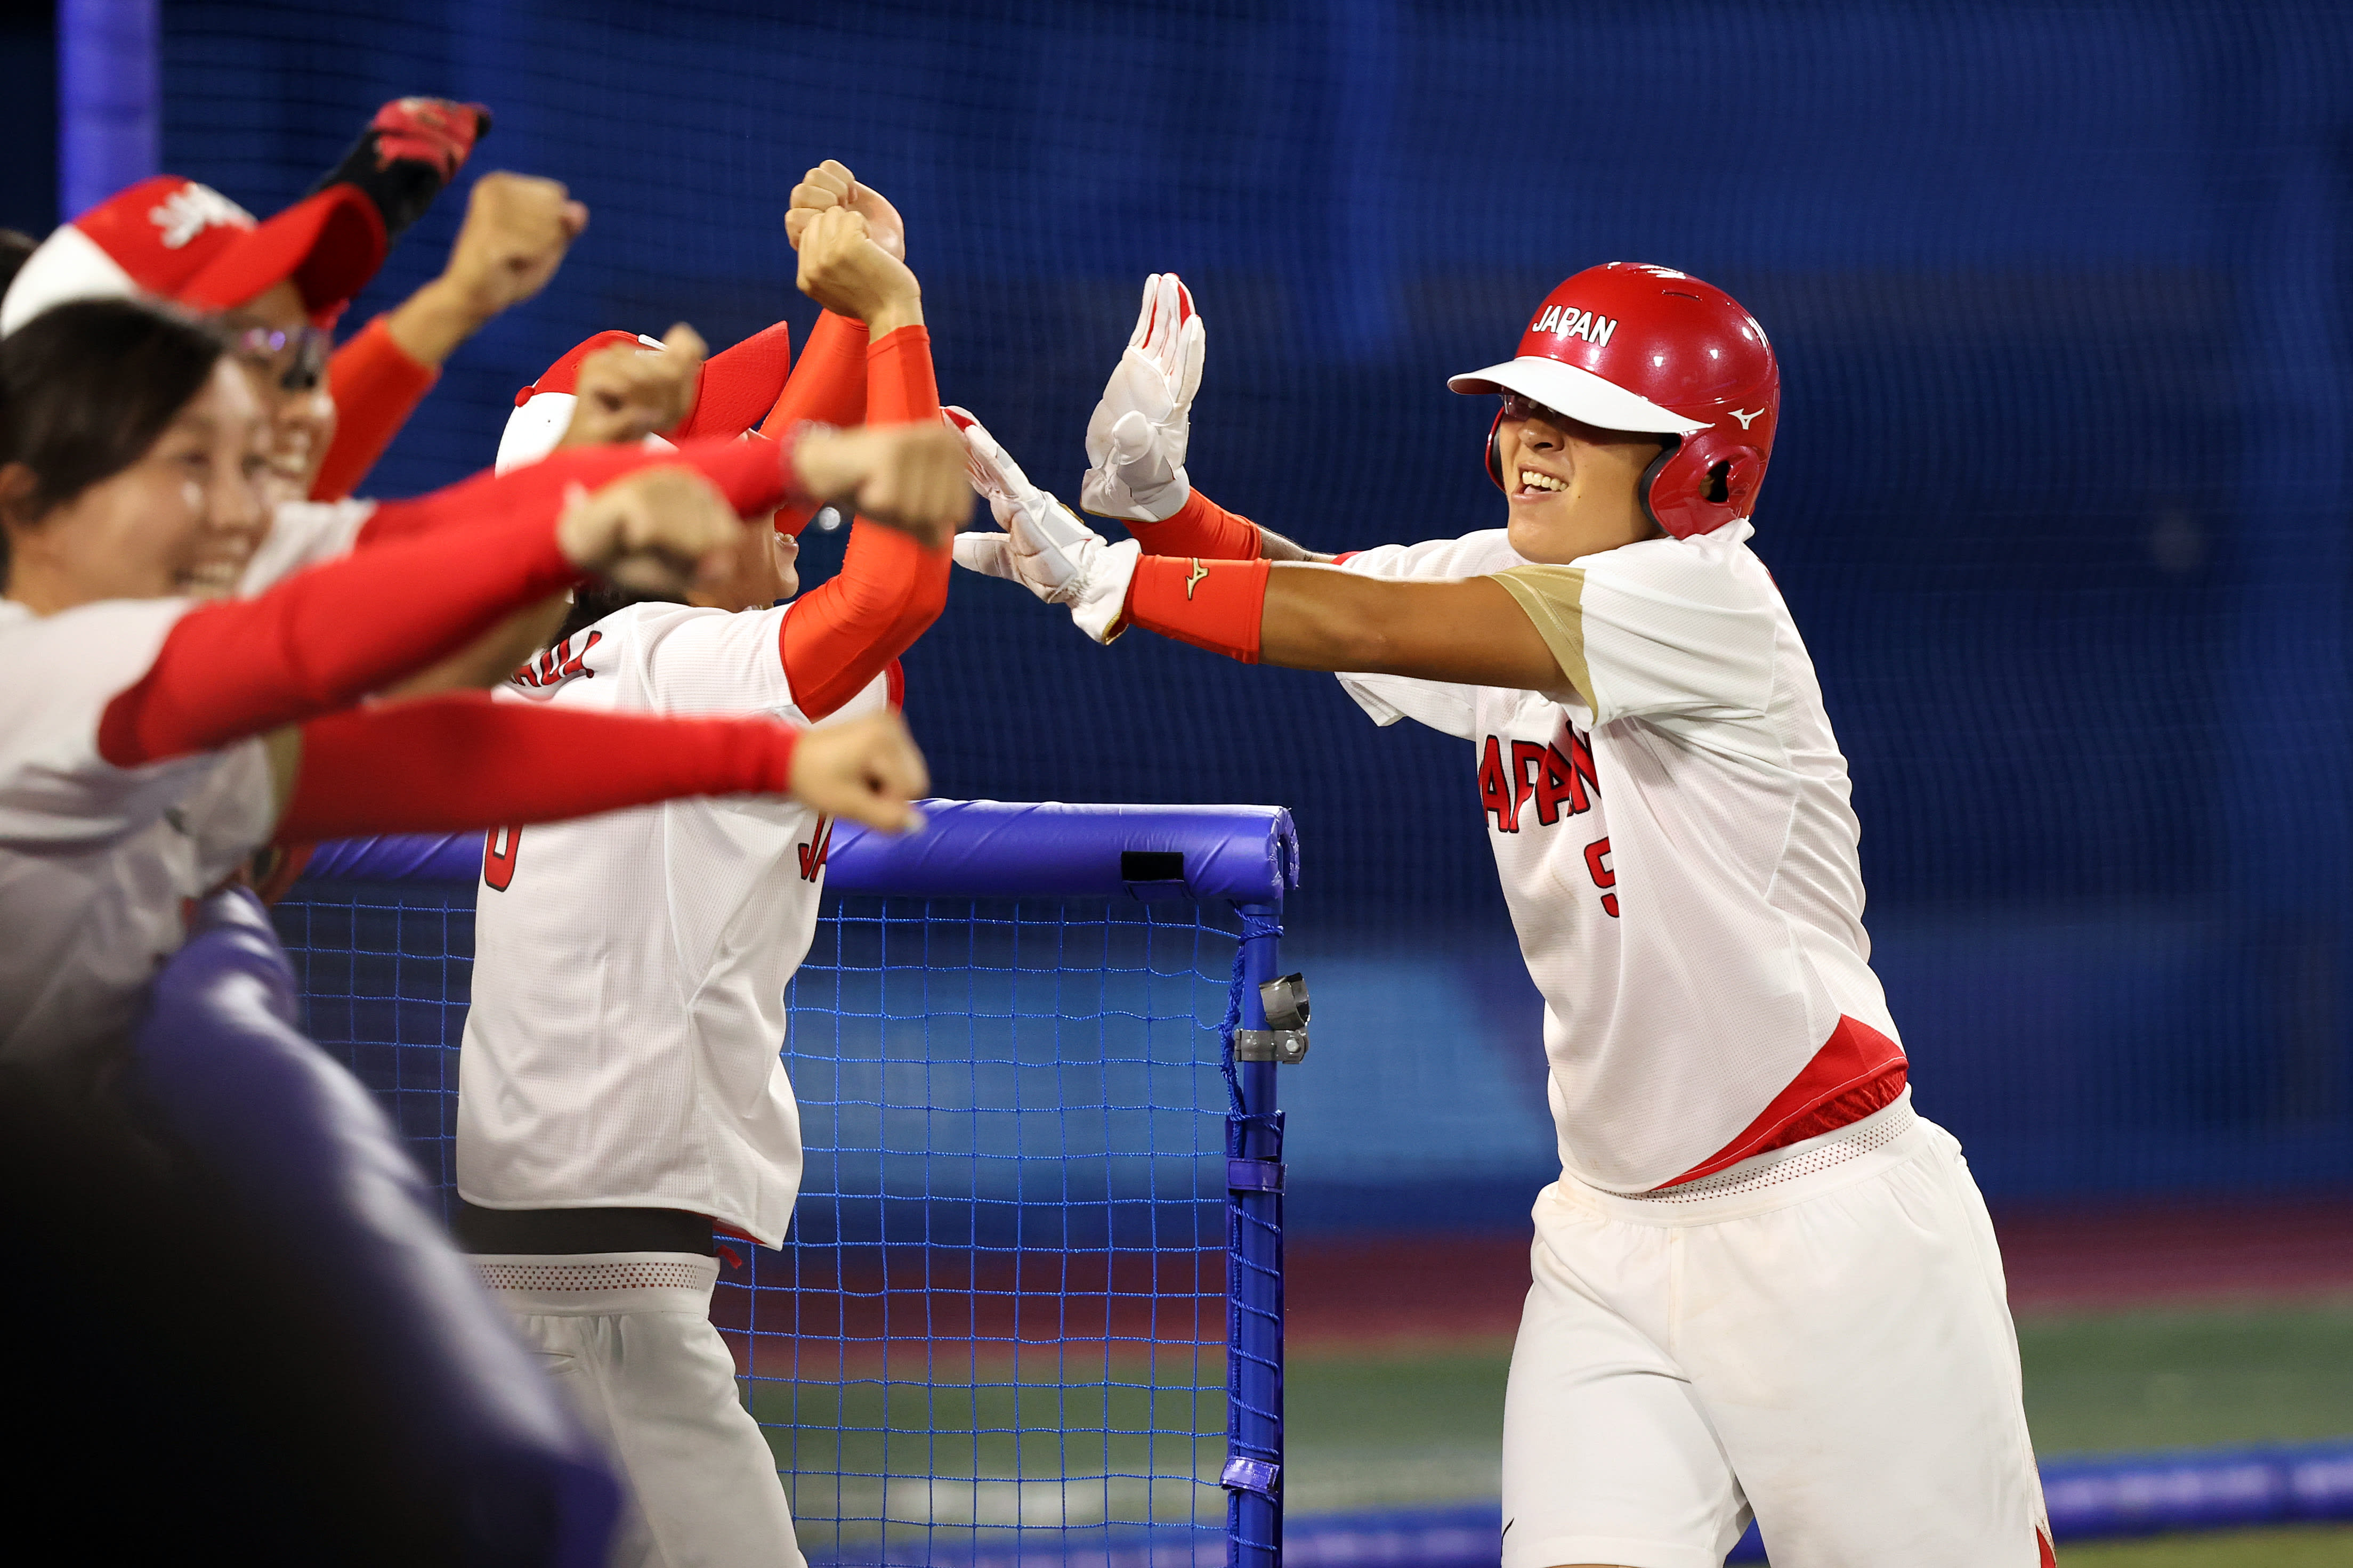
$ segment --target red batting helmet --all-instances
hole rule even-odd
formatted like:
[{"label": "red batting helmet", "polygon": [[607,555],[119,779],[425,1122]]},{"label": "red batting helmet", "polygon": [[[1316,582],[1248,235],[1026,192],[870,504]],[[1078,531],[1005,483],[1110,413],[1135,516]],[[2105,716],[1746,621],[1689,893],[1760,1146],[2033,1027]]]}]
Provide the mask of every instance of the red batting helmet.
[{"label": "red batting helmet", "polygon": [[[1711,285],[1663,267],[1619,262],[1584,269],[1548,293],[1531,320],[1513,361],[1449,379],[1451,389],[1463,394],[1513,392],[1592,426],[1668,437],[1665,448],[1643,473],[1637,490],[1651,519],[1676,539],[1702,534],[1750,515],[1769,457],[1778,415],[1779,374],[1762,327],[1735,300]],[[1491,478],[1504,484],[1493,429],[1486,458]]]}]

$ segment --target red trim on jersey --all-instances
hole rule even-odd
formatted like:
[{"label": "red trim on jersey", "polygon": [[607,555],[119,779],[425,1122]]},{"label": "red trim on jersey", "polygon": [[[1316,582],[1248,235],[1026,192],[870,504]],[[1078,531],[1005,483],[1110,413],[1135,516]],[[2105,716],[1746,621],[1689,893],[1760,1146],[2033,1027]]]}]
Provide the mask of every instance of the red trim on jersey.
[{"label": "red trim on jersey", "polygon": [[888,706],[894,712],[903,711],[906,682],[902,661],[894,658],[885,671],[887,681],[886,690]]},{"label": "red trim on jersey", "polygon": [[1127,599],[1127,616],[1135,625],[1250,664],[1259,663],[1265,598],[1271,565],[1264,560],[1222,561],[1145,555],[1138,560]]},{"label": "red trim on jersey", "polygon": [[[887,668],[937,619],[946,605],[953,558],[950,548],[927,549],[910,536],[861,520],[854,521],[840,573],[808,594],[784,620],[779,635],[780,656],[797,706],[814,721],[841,708]],[[920,323],[894,331],[871,346],[868,356],[866,421],[871,425],[937,422],[939,408],[926,330]]]},{"label": "red trim on jersey", "polygon": [[352,494],[439,377],[439,370],[413,359],[390,335],[386,317],[379,316],[334,353],[328,365],[327,387],[336,410],[336,428],[310,495],[315,500],[339,500]]},{"label": "red trim on jersey", "polygon": [[2038,1526],[2036,1532],[2036,1542],[2038,1549],[2038,1568],[2056,1568],[2055,1553],[2048,1532]]},{"label": "red trim on jersey", "polygon": [[1359,551],[1350,551],[1338,553],[1333,559],[1332,564],[1343,565],[1363,552]]},{"label": "red trim on jersey", "polygon": [[1221,508],[1195,488],[1182,508],[1168,518],[1156,522],[1131,521],[1125,525],[1148,553],[1160,556],[1235,560],[1255,560],[1263,553],[1263,536],[1254,521]]},{"label": "red trim on jersey", "polygon": [[1907,1062],[1899,1045],[1868,1026],[1842,1015],[1837,1028],[1807,1066],[1732,1142],[1694,1168],[1662,1185],[1667,1187],[1712,1174],[1746,1159],[1844,1127],[1890,1104],[1901,1094],[1907,1079]]},{"label": "red trim on jersey", "polygon": [[799,731],[762,718],[716,719],[582,711],[552,705],[494,702],[488,693],[466,691],[328,715],[303,725],[301,755],[291,796],[274,835],[277,842],[297,844],[360,834],[468,830],[561,820],[687,795],[788,793],[790,761]]}]

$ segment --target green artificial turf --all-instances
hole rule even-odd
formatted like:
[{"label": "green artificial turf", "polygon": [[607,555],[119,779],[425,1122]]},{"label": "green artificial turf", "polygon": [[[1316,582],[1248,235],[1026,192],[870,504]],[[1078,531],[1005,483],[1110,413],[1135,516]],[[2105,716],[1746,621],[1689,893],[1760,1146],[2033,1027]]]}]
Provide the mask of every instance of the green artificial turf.
[{"label": "green artificial turf", "polygon": [[2353,1562],[2353,1528],[2319,1526],[2176,1536],[2138,1542],[2099,1543],[2061,1548],[2058,1559],[2064,1568],[2343,1568]]},{"label": "green artificial turf", "polygon": [[[1012,1524],[1208,1520],[1223,1515],[1215,1476],[1224,1458],[1221,1357],[1207,1347],[1167,1353],[1157,1363],[1026,1355],[1021,1366],[976,1367],[966,1358],[927,1384],[919,1367],[848,1383],[760,1383],[753,1394],[810,1540],[830,1537],[837,1518],[846,1537],[871,1536],[885,1520]],[[2029,1319],[2020,1328],[2029,1421],[2043,1457],[2353,1436],[2353,1303],[2258,1310],[2147,1311]],[[1287,1372],[1287,1504],[1298,1515],[1493,1498],[1509,1343],[1487,1340],[1372,1351],[1308,1346],[1293,1353]],[[2150,1568],[2353,1563],[2353,1531],[2182,1537],[2067,1551],[2067,1562]]]},{"label": "green artificial turf", "polygon": [[2020,1325],[2027,1412],[2038,1451],[2042,1456],[2243,1443],[2304,1441],[2353,1436],[2353,1305],[2291,1309],[2151,1311],[2030,1320]]}]

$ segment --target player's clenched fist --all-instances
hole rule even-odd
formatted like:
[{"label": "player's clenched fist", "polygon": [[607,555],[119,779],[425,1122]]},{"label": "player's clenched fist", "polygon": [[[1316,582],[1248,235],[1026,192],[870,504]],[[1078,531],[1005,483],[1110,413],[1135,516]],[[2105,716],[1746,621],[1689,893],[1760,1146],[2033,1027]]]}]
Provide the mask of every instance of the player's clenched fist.
[{"label": "player's clenched fist", "polygon": [[572,243],[586,226],[588,212],[558,181],[493,170],[482,175],[472,187],[465,218],[440,281],[459,292],[469,309],[481,321],[536,294],[552,279]]},{"label": "player's clenched fist", "polygon": [[806,173],[801,183],[793,189],[785,222],[788,240],[798,249],[806,228],[818,213],[840,207],[858,214],[867,220],[870,237],[892,258],[905,259],[904,224],[894,206],[871,187],[859,184],[849,170],[837,160],[828,160]]},{"label": "player's clenched fist", "polygon": [[700,473],[680,465],[638,469],[594,491],[577,490],[556,525],[556,543],[568,561],[584,571],[599,574],[626,588],[656,595],[678,595],[699,584],[720,581],[733,569],[735,550],[745,526],[718,488]]},{"label": "player's clenched fist", "polygon": [[829,310],[864,321],[877,340],[900,327],[921,322],[921,289],[908,266],[884,250],[871,237],[868,219],[849,208],[837,206],[814,215],[799,234],[797,287]]},{"label": "player's clenched fist", "polygon": [[795,744],[789,773],[791,795],[818,811],[894,834],[920,828],[924,820],[912,802],[928,793],[929,782],[925,762],[900,715],[887,711],[802,731]]},{"label": "player's clenched fist", "polygon": [[794,446],[793,463],[801,486],[808,496],[839,504],[861,518],[908,532],[934,548],[947,542],[970,516],[974,496],[965,478],[965,451],[952,431],[929,424],[862,427],[848,431],[810,430]]},{"label": "player's clenched fist", "polygon": [[569,423],[557,446],[566,447],[640,441],[646,435],[671,430],[693,410],[707,345],[692,327],[681,322],[672,327],[658,351],[638,343],[615,343],[590,355],[581,363],[575,384],[576,399]]}]

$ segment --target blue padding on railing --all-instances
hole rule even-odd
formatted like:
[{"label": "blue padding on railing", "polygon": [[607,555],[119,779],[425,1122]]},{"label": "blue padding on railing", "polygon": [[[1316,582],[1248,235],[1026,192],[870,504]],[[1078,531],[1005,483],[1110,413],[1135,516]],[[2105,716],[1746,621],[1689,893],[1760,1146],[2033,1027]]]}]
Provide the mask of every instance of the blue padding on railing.
[{"label": "blue padding on railing", "polygon": [[[1290,814],[1279,807],[1227,805],[1141,807],[935,800],[923,803],[934,830],[898,837],[844,824],[834,834],[827,876],[830,891],[873,896],[975,897],[1151,897],[1159,892],[1193,898],[1272,902],[1298,883],[1298,845]],[[339,841],[320,847],[304,875],[312,879],[473,882],[481,872],[482,836],[412,835]],[[1130,857],[1182,855],[1181,879],[1155,876],[1163,868]]]},{"label": "blue padding on railing", "polygon": [[590,1567],[603,1563],[619,1498],[612,1476],[444,1233],[430,1192],[385,1115],[363,1086],[297,1030],[292,972],[258,901],[239,891],[208,900],[204,928],[163,971],[137,1040],[134,1075],[174,1138],[225,1184],[256,1237],[305,1260],[305,1273],[356,1349],[337,1378],[371,1380],[401,1448],[470,1524],[469,1562]]}]

